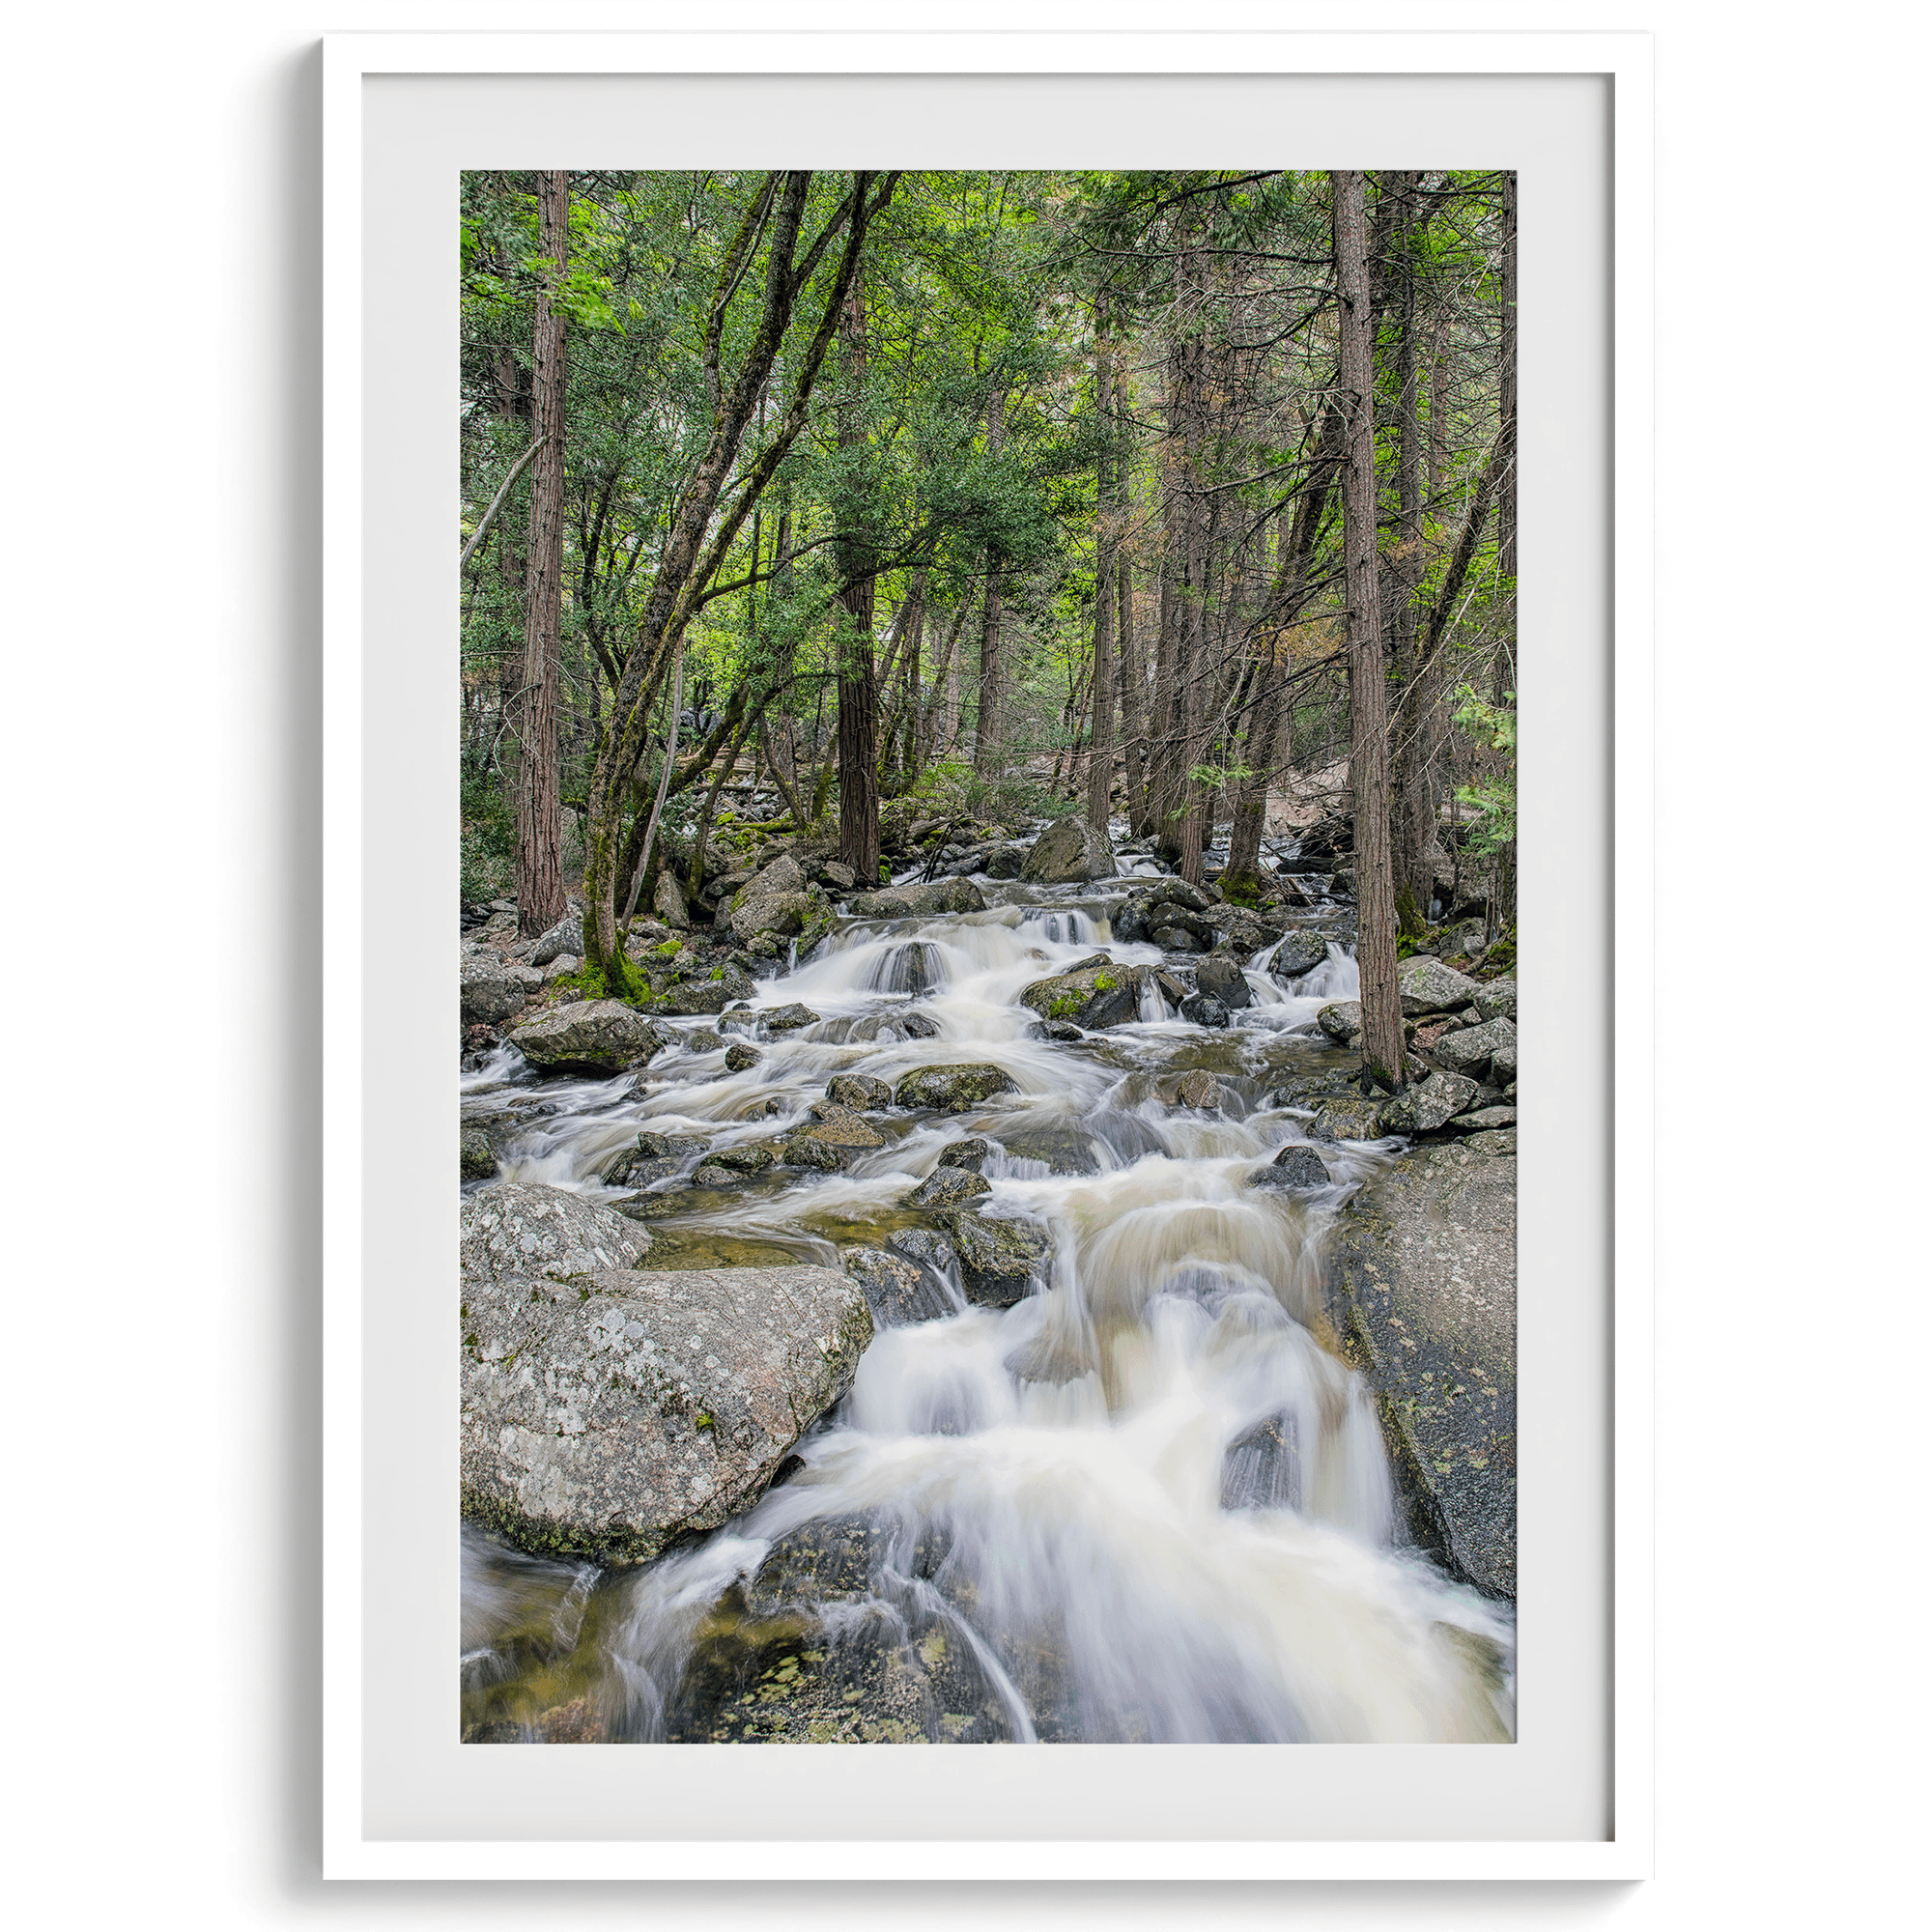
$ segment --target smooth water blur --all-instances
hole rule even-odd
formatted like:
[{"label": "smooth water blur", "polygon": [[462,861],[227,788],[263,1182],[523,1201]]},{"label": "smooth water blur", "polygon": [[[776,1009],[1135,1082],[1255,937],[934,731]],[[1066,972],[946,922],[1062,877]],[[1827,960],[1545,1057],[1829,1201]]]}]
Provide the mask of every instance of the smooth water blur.
[{"label": "smooth water blur", "polygon": [[[903,1633],[943,1628],[969,1655],[1008,1739],[1033,1742],[1052,1709],[1055,1735],[1096,1741],[1482,1741],[1513,1735],[1513,1633],[1510,1617],[1398,1545],[1390,1471],[1372,1403],[1322,1319],[1321,1249],[1339,1207],[1388,1151],[1376,1143],[1325,1147],[1334,1184],[1295,1195],[1246,1183],[1284,1143],[1303,1139],[1307,1113],[1270,1104],[1275,1078],[1330,1047],[1311,1027],[1321,1004],[1356,995],[1355,962],[1340,945],[1299,981],[1275,979],[1267,947],[1245,969],[1253,1003],[1217,1034],[1182,1023],[1156,990],[1137,1022],[1068,1044],[1038,1039],[1020,990],[1094,953],[1158,965],[1157,949],[1111,942],[1106,897],[985,884],[991,910],[956,918],[847,922],[805,966],[759,988],[769,1006],[802,1000],[820,1019],[770,1037],[753,1012],[696,1022],[638,1079],[534,1082],[507,1049],[466,1081],[466,1112],[518,1122],[507,1176],[604,1195],[600,1173],[644,1127],[723,1144],[765,1141],[807,1116],[834,1073],[860,1071],[894,1084],[920,1065],[990,1062],[1019,1090],[944,1122],[874,1115],[889,1141],[841,1175],[765,1177],[652,1224],[660,1265],[742,1252],[838,1264],[838,1248],[913,1222],[900,1204],[949,1142],[975,1133],[996,1142],[982,1212],[1028,1217],[1052,1235],[1050,1270],[1009,1310],[966,1306],[956,1274],[933,1281],[942,1319],[879,1330],[844,1404],[798,1447],[803,1466],[726,1531],[639,1572],[611,1577],[516,1556],[466,1532],[465,1685],[534,1675],[542,1696],[582,1698],[611,1737],[661,1738],[715,1606],[755,1577],[775,1545],[814,1522],[859,1518],[893,1528],[861,1599],[823,1611],[825,1641],[865,1612]],[[1220,1104],[1191,1111],[1160,1091],[1191,1066],[1214,1073]],[[724,1068],[724,1038],[753,1038],[763,1057],[744,1073]],[[926,1575],[903,1554],[917,1546],[945,1552]]]}]

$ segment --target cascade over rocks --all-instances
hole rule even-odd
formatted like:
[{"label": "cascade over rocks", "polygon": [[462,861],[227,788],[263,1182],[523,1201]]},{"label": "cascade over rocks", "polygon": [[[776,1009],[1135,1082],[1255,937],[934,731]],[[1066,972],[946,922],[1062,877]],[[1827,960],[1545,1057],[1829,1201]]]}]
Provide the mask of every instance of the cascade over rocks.
[{"label": "cascade over rocks", "polygon": [[886,1248],[861,1246],[842,1249],[840,1257],[846,1272],[862,1285],[874,1323],[879,1328],[906,1325],[951,1315],[954,1310],[920,1262]]},{"label": "cascade over rocks", "polygon": [[1298,929],[1286,935],[1268,962],[1268,969],[1276,978],[1298,979],[1326,962],[1329,943],[1320,933]]},{"label": "cascade over rocks", "polygon": [[1516,1471],[1516,1179],[1514,1159],[1483,1152],[1469,1142],[1416,1150],[1371,1179],[1344,1208],[1329,1267],[1331,1318],[1362,1350],[1413,1536],[1480,1590],[1515,1599]]},{"label": "cascade over rocks", "polygon": [[641,1562],[657,1556],[670,1540],[717,1528],[756,1500],[806,1430],[847,1390],[874,1327],[862,1284],[825,1267],[776,1267],[654,1272],[606,1267],[564,1284],[493,1272],[465,1275],[461,1453],[462,1509],[524,1549],[611,1562]]},{"label": "cascade over rocks", "polygon": [[1000,1308],[1011,1306],[1026,1294],[1035,1276],[1044,1270],[1052,1246],[1044,1232],[1026,1222],[989,1217],[965,1208],[952,1208],[936,1217],[950,1236],[969,1300],[979,1305]]},{"label": "cascade over rocks", "polygon": [[1225,1009],[1237,1009],[1250,1006],[1251,992],[1241,967],[1236,961],[1218,954],[1203,960],[1196,972],[1198,991],[1216,999]]},{"label": "cascade over rocks", "polygon": [[1302,1189],[1325,1187],[1331,1183],[1326,1166],[1316,1149],[1306,1144],[1294,1143],[1281,1149],[1270,1165],[1261,1168],[1249,1177],[1249,1185]]},{"label": "cascade over rocks", "polygon": [[1022,879],[1035,884],[1070,884],[1116,877],[1118,867],[1108,836],[1082,817],[1070,815],[1053,822],[1035,839],[1018,872]]}]

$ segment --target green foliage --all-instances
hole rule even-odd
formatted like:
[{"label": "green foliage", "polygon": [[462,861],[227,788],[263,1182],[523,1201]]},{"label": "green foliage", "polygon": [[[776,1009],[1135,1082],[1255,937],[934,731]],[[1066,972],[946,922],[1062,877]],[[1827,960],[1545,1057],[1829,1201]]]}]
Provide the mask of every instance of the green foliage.
[{"label": "green foliage", "polygon": [[1501,706],[1488,701],[1465,683],[1458,689],[1454,722],[1509,760],[1501,772],[1457,788],[1456,798],[1478,814],[1467,834],[1466,849],[1476,856],[1489,856],[1508,848],[1517,838],[1517,793],[1514,763],[1517,738],[1515,693],[1509,693]]},{"label": "green foliage", "polygon": [[460,893],[466,902],[483,902],[508,894],[512,888],[516,833],[514,803],[502,786],[478,778],[466,778],[461,788]]}]

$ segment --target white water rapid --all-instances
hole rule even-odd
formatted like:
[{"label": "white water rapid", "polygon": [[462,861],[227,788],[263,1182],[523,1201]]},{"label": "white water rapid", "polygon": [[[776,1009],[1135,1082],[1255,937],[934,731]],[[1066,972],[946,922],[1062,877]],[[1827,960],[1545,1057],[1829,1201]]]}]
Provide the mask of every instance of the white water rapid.
[{"label": "white water rapid", "polygon": [[[847,1071],[895,1082],[921,1065],[990,1062],[1018,1089],[954,1118],[873,1115],[889,1141],[840,1175],[771,1174],[653,1223],[653,1267],[819,1261],[910,1224],[902,1199],[962,1134],[992,1140],[981,1212],[1027,1219],[1051,1235],[1051,1265],[1012,1308],[967,1305],[956,1273],[932,1284],[945,1316],[877,1332],[848,1398],[798,1446],[799,1463],[726,1530],[640,1571],[606,1573],[522,1557],[465,1530],[465,1713],[505,1685],[526,1687],[523,1708],[579,1698],[600,1737],[639,1740],[767,1734],[708,1728],[745,1634],[802,1628],[808,1659],[923,1660],[925,1712],[876,1732],[1009,1741],[1503,1742],[1514,1734],[1514,1628],[1509,1610],[1450,1579],[1400,1539],[1389,1466],[1372,1400],[1323,1316],[1321,1248],[1348,1193],[1390,1151],[1386,1143],[1324,1146],[1333,1184],[1314,1193],[1250,1186],[1247,1178],[1304,1131],[1313,1108],[1275,1104],[1281,1087],[1335,1054],[1311,1023],[1319,1006],[1356,992],[1354,962],[1341,946],[1299,981],[1277,981],[1265,948],[1246,965],[1252,1003],[1217,1033],[1183,1023],[1156,991],[1137,1022],[1065,1043],[1039,1037],[1021,989],[1095,953],[1159,966],[1156,948],[1111,943],[1105,897],[980,882],[993,908],[964,917],[844,923],[810,961],[758,988],[764,1005],[804,1002],[820,1019],[772,1036],[752,1012],[683,1024],[691,1044],[661,1053],[642,1079],[535,1081],[510,1048],[466,1079],[467,1115],[507,1114],[521,1123],[504,1174],[608,1198],[598,1174],[643,1127],[722,1146],[771,1141]],[[828,1539],[860,1554],[814,1597],[777,1588],[769,1565]],[[1177,1105],[1174,1077],[1200,1067],[1220,1085],[1214,1108]],[[738,1036],[758,1046],[757,1065],[727,1072],[724,1046]]]}]

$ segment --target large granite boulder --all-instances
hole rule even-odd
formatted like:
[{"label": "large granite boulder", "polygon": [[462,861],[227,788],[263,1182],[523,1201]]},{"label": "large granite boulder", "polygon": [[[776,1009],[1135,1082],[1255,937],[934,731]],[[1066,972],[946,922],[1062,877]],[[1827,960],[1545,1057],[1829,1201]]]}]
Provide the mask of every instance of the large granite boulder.
[{"label": "large granite boulder", "polygon": [[642,1055],[660,1050],[661,1037],[647,1017],[615,999],[574,1002],[550,1009],[519,1028],[509,1037],[531,1065],[547,1072],[618,1073]]},{"label": "large granite boulder", "polygon": [[755,985],[736,964],[727,963],[707,978],[681,980],[667,993],[662,1002],[664,1011],[682,1017],[714,1016],[722,1013],[728,1005],[755,997]]},{"label": "large granite boulder", "polygon": [[772,862],[733,895],[728,919],[729,929],[740,944],[749,946],[762,935],[778,939],[797,938],[802,953],[833,927],[832,910],[822,892],[812,893],[797,862],[786,854]]},{"label": "large granite boulder", "polygon": [[1311,1139],[1328,1142],[1375,1140],[1382,1136],[1379,1121],[1383,1104],[1379,1098],[1350,1095],[1328,1099],[1318,1110],[1307,1130]]},{"label": "large granite boulder", "polygon": [[676,877],[668,869],[659,873],[654,892],[653,906],[657,919],[673,933],[689,932],[691,923],[683,890]]},{"label": "large granite boulder", "polygon": [[849,913],[858,918],[891,919],[985,911],[985,900],[980,889],[965,878],[951,878],[891,887],[879,892],[856,895],[848,903]]},{"label": "large granite boulder", "polygon": [[1019,996],[1020,1003],[1049,1021],[1065,1022],[1089,1032],[1130,1022],[1138,1018],[1142,988],[1148,975],[1148,968],[1102,961],[1028,984]]},{"label": "large granite boulder", "polygon": [[1332,1003],[1319,1009],[1316,1018],[1318,1029],[1335,1043],[1344,1044],[1362,1031],[1362,1007],[1358,1000]]},{"label": "large granite boulder", "polygon": [[510,1183],[479,1191],[464,1200],[461,1216],[460,1260],[464,1282],[511,1276],[562,1280],[602,1269],[631,1267],[645,1260],[650,1244],[648,1233],[580,1196],[543,1184]]},{"label": "large granite boulder", "polygon": [[1460,1143],[1416,1150],[1379,1172],[1351,1199],[1337,1227],[1330,1262],[1331,1318],[1359,1350],[1376,1398],[1413,1536],[1458,1574],[1489,1594],[1514,1599],[1516,1583],[1516,1163]]},{"label": "large granite boulder", "polygon": [[515,961],[509,961],[482,949],[462,958],[460,977],[460,1003],[463,1025],[497,1024],[521,1012],[530,995],[542,988],[543,974]]},{"label": "large granite boulder", "polygon": [[911,1108],[935,1108],[948,1113],[966,1112],[995,1094],[1017,1090],[1015,1081],[1002,1069],[986,1063],[922,1067],[903,1077],[895,1088],[894,1097],[896,1105]]},{"label": "large granite boulder", "polygon": [[1433,1049],[1435,1059],[1449,1070],[1482,1079],[1496,1052],[1513,1053],[1516,1041],[1516,1028],[1510,1019],[1499,1016],[1473,1027],[1461,1029],[1444,1036]]},{"label": "large granite boulder", "polygon": [[1021,866],[1019,876],[1027,882],[1045,885],[1077,883],[1116,877],[1118,867],[1108,835],[1082,817],[1069,815],[1050,824],[1034,842]]},{"label": "large granite boulder", "polygon": [[1402,1012],[1406,1017],[1451,1011],[1473,1003],[1481,990],[1477,982],[1429,955],[1416,955],[1402,963],[1398,972]]},{"label": "large granite boulder", "polygon": [[1514,1022],[1517,1016],[1517,982],[1513,978],[1479,984],[1475,1000],[1476,1007],[1483,1019],[1490,1020],[1501,1017]]},{"label": "large granite boulder", "polygon": [[847,1390],[874,1328],[862,1285],[832,1269],[799,1266],[666,1272],[606,1267],[558,1284],[528,1276],[465,1273],[462,1350],[461,1497],[464,1512],[527,1550],[614,1562],[650,1561],[673,1540],[713,1530],[755,1501],[805,1431]]}]

